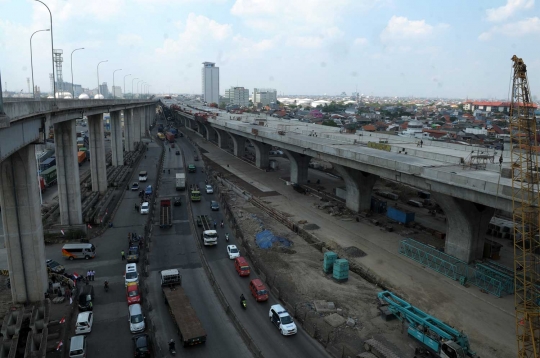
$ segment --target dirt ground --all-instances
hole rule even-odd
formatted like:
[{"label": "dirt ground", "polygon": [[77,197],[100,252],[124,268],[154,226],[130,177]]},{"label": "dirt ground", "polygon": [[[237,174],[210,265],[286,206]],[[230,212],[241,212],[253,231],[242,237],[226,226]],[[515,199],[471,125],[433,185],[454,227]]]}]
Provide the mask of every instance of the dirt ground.
[{"label": "dirt ground", "polygon": [[[387,322],[383,321],[377,308],[377,293],[382,290],[351,271],[348,281],[343,283],[335,282],[330,275],[323,272],[323,253],[300,237],[256,207],[236,194],[234,201],[230,203],[245,239],[244,248],[248,248],[256,259],[256,264],[266,276],[266,282],[273,289],[277,289],[280,298],[294,308],[294,315],[307,331],[324,345],[332,352],[352,357],[364,351],[362,345],[366,339],[375,338],[400,356],[413,356],[412,340],[400,332],[400,325],[395,322]],[[351,317],[354,322],[353,328],[345,323],[335,329],[323,319],[334,312],[322,313],[315,312],[314,300],[324,300],[335,304],[336,312],[346,320]],[[269,249],[260,249],[255,243],[255,235],[264,229],[271,230],[274,235],[285,238],[292,243],[288,248],[276,245]],[[344,248],[350,255],[362,255],[362,251],[354,247]],[[315,230],[316,225],[310,224]]]}]

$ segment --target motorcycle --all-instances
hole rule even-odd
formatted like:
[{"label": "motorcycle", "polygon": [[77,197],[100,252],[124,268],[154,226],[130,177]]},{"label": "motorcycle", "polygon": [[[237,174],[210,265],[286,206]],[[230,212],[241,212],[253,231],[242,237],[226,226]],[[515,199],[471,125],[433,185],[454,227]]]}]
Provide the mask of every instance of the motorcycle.
[{"label": "motorcycle", "polygon": [[104,285],[105,292],[108,292],[109,288],[109,285],[107,281],[106,281]]},{"label": "motorcycle", "polygon": [[228,232],[225,236],[227,243],[229,240],[229,235]]},{"label": "motorcycle", "polygon": [[175,345],[173,341],[172,341],[170,342],[169,343],[169,350],[172,355],[175,355],[176,351],[175,350]]},{"label": "motorcycle", "polygon": [[244,298],[240,300],[240,301],[242,308],[246,309],[247,307],[247,300]]}]

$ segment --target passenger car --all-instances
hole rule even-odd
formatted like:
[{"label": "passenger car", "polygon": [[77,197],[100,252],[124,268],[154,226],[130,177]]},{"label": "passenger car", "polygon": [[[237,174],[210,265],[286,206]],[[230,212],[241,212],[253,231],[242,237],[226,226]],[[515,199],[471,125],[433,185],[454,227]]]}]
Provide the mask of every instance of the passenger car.
[{"label": "passenger car", "polygon": [[219,209],[219,205],[217,201],[211,201],[210,207],[212,211],[218,211]]},{"label": "passenger car", "polygon": [[133,344],[134,350],[134,357],[137,358],[142,358],[151,357],[151,344],[150,337],[146,334],[140,334],[132,337]]},{"label": "passenger car", "polygon": [[47,267],[51,272],[59,274],[63,274],[65,271],[65,267],[57,262],[53,260],[49,259],[47,259],[46,262]]},{"label": "passenger car", "polygon": [[135,191],[139,190],[139,184],[136,182],[134,182],[131,187],[132,192],[133,191]]},{"label": "passenger car", "polygon": [[139,247],[137,246],[130,246],[128,250],[127,256],[126,258],[128,263],[132,263],[140,261],[139,260]]},{"label": "passenger car", "polygon": [[152,185],[148,185],[145,190],[145,194],[147,195],[151,195],[153,191],[152,189]]},{"label": "passenger car", "polygon": [[148,214],[149,212],[149,203],[147,202],[143,202],[140,207],[140,214]]},{"label": "passenger car", "polygon": [[228,255],[231,260],[236,258],[240,256],[240,253],[236,245],[227,245],[227,251]]},{"label": "passenger car", "polygon": [[269,311],[269,318],[271,322],[279,329],[282,335],[292,335],[297,333],[297,327],[289,313],[279,304],[275,304],[277,305],[272,305]]},{"label": "passenger car", "polygon": [[139,278],[137,270],[136,265],[135,263],[128,263],[127,265],[126,263],[125,282],[125,286],[126,286],[130,283],[137,283],[139,282]]},{"label": "passenger car", "polygon": [[140,304],[141,302],[141,296],[139,288],[139,285],[136,283],[132,283],[127,286],[126,291],[126,297],[128,305],[135,304]]},{"label": "passenger car", "polygon": [[181,198],[179,197],[174,197],[174,206],[181,206]]},{"label": "passenger car", "polygon": [[177,155],[180,155],[180,151],[178,150],[177,149],[175,154]]},{"label": "passenger car", "polygon": [[142,312],[142,308],[140,304],[133,304],[128,307],[129,315],[130,330],[132,333],[136,333],[141,332],[145,330],[145,318]]},{"label": "passenger car", "polygon": [[93,312],[82,312],[78,314],[76,322],[75,334],[87,334],[91,332],[93,323]]},{"label": "passenger car", "polygon": [[213,189],[212,185],[206,185],[205,188],[207,194],[211,194],[213,193]]}]

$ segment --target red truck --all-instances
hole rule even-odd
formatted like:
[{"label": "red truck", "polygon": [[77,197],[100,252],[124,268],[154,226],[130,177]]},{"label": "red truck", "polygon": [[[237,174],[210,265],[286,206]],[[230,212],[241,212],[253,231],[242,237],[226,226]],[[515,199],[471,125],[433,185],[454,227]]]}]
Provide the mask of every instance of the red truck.
[{"label": "red truck", "polygon": [[166,138],[169,143],[174,143],[175,139],[174,134],[170,132],[166,132]]}]

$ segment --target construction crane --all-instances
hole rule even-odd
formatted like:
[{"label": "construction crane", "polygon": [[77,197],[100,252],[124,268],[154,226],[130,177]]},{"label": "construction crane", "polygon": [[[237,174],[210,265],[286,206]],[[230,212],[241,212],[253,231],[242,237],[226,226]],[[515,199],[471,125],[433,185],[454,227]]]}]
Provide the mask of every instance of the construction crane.
[{"label": "construction crane", "polygon": [[526,66],[521,58],[514,55],[511,60],[513,61],[513,77],[510,113],[511,161],[512,169],[512,190],[514,233],[514,264],[515,286],[516,332],[519,358],[540,358],[540,315],[538,279],[539,260],[535,252],[540,249],[539,234],[539,217],[538,207],[539,199],[538,154],[535,108],[531,98]]}]

